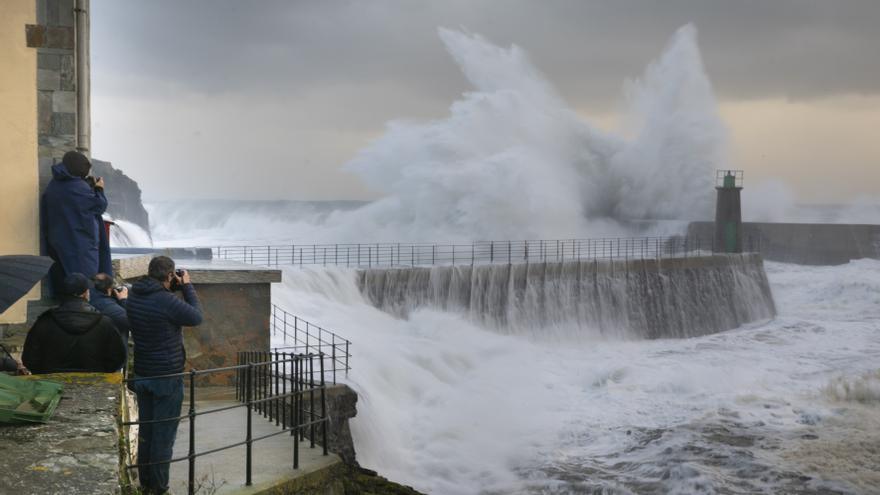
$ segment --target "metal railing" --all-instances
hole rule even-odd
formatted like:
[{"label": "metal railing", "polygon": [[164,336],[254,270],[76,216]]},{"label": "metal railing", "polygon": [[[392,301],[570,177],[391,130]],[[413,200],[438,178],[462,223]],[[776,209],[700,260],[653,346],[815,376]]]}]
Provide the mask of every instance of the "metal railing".
[{"label": "metal railing", "polygon": [[[122,426],[137,426],[170,422],[189,421],[189,445],[187,455],[170,459],[125,465],[128,470],[154,465],[169,464],[184,461],[188,461],[188,494],[195,494],[195,462],[197,458],[246,445],[245,460],[245,485],[251,487],[253,462],[252,445],[256,442],[285,433],[295,437],[293,443],[293,469],[299,469],[299,444],[308,428],[311,432],[311,448],[315,447],[315,429],[320,426],[323,443],[323,454],[328,456],[327,443],[327,426],[328,422],[324,362],[323,355],[257,351],[238,353],[238,365],[206,370],[192,370],[188,372],[151,377],[136,377],[125,380],[128,385],[142,380],[177,379],[188,378],[189,408],[187,413],[176,417],[122,422]],[[246,408],[245,440],[196,453],[196,417],[232,410],[238,408]],[[210,374],[233,372],[236,376],[236,397],[241,404],[219,407],[203,411],[196,411],[196,378]],[[254,438],[252,426],[254,412],[275,421],[280,430]],[[277,412],[273,417],[270,411]]]},{"label": "metal railing", "polygon": [[[684,236],[650,237],[501,241],[478,241],[467,244],[416,244],[394,243],[350,244],[306,244],[243,246],[224,246],[212,248],[214,258],[267,266],[295,265],[299,266],[312,265],[358,267],[383,267],[480,264],[491,263],[556,262],[583,259],[651,259],[686,256],[695,252],[716,252],[715,239]],[[756,239],[743,239],[749,251],[756,251]]]},{"label": "metal railing", "polygon": [[273,303],[270,323],[271,335],[277,344],[277,339],[281,339],[283,346],[272,347],[277,351],[322,355],[324,360],[323,367],[329,375],[329,379],[333,384],[337,384],[337,372],[342,373],[346,376],[351,369],[350,364],[351,352],[351,341],[341,337],[335,333],[290,313]]},{"label": "metal railing", "polygon": [[732,187],[743,188],[743,183],[744,175],[742,170],[716,170],[715,185],[717,187]]}]

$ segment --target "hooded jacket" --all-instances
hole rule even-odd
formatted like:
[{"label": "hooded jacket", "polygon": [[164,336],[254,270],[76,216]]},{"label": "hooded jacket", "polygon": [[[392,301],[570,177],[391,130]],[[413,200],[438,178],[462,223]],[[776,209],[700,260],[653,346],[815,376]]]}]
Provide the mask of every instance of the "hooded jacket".
[{"label": "hooded jacket", "polygon": [[194,288],[191,284],[186,284],[182,287],[183,301],[153,278],[145,278],[136,282],[132,287],[128,298],[127,307],[128,318],[134,343],[134,371],[137,376],[156,376],[183,372],[186,355],[183,343],[182,326],[198,326],[202,321],[202,310]]},{"label": "hooded jacket", "polygon": [[71,298],[60,305],[43,313],[36,321],[26,337],[22,358],[23,363],[33,374],[40,374],[62,372],[112,372],[121,369],[125,361],[126,350],[119,334],[112,321],[80,298]]},{"label": "hooded jacket", "polygon": [[52,165],[52,177],[41,199],[41,211],[47,254],[60,264],[63,273],[53,273],[53,280],[62,280],[64,275],[77,272],[90,278],[100,271],[111,273],[109,250],[109,245],[102,223],[101,216],[106,210],[108,202],[102,189],[94,189],[81,177],[72,175],[63,163]]}]

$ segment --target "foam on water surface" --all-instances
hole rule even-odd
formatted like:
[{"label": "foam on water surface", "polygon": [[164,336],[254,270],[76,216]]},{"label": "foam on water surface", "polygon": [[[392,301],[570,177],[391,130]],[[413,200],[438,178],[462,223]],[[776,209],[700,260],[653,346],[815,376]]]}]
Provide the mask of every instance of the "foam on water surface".
[{"label": "foam on water surface", "polygon": [[[678,493],[779,492],[801,487],[808,493],[830,488],[855,493],[871,485],[871,467],[880,464],[880,453],[861,447],[848,468],[823,457],[816,445],[826,442],[840,451],[842,439],[877,434],[861,430],[866,417],[871,424],[879,420],[877,404],[869,399],[880,353],[880,322],[876,294],[880,287],[880,262],[865,260],[838,267],[805,267],[769,263],[769,277],[781,313],[775,320],[714,335],[680,340],[622,340],[596,334],[583,339],[545,341],[539,328],[530,335],[508,335],[477,325],[463,314],[426,309],[411,312],[404,320],[375,309],[358,291],[355,272],[335,269],[286,269],[284,284],[274,287],[273,299],[285,308],[339,332],[353,341],[353,370],[348,380],[361,396],[358,415],[352,426],[359,458],[364,465],[430,493],[577,493],[598,488],[618,493]],[[855,390],[859,398],[843,395],[834,390]],[[852,298],[855,286],[863,296]]]}]

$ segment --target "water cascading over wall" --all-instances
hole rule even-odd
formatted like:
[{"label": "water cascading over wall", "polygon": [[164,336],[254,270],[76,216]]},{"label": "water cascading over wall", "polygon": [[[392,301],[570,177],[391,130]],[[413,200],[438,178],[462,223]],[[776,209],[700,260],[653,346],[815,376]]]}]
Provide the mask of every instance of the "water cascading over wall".
[{"label": "water cascading over wall", "polygon": [[473,320],[506,333],[533,333],[536,328],[575,326],[599,331],[603,334],[640,338],[690,337],[728,330],[747,323],[775,316],[775,307],[760,254],[736,254],[664,259],[632,260],[587,260],[559,262],[373,269],[358,271],[359,290],[377,307],[402,318],[416,308],[428,307],[466,314]]}]

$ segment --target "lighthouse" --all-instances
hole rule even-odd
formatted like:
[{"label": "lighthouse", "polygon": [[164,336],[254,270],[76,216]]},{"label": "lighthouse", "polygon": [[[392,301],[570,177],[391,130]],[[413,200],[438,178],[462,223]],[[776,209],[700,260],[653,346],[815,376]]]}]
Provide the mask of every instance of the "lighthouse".
[{"label": "lighthouse", "polygon": [[740,170],[717,170],[716,175],[716,187],[717,195],[715,225],[715,251],[727,253],[742,253],[742,228],[741,205],[741,193],[744,173]]}]

